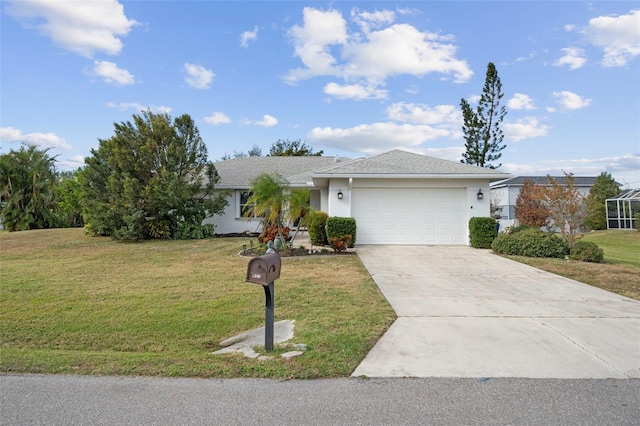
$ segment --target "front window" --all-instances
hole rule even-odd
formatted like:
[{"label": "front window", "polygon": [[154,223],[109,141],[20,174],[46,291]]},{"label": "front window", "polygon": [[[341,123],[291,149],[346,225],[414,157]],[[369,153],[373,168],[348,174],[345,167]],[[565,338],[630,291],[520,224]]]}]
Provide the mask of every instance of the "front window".
[{"label": "front window", "polygon": [[253,217],[254,215],[253,213],[249,216],[249,212],[252,212],[255,206],[255,204],[248,202],[250,197],[251,197],[252,193],[248,191],[241,191],[238,198],[239,202],[239,217]]}]

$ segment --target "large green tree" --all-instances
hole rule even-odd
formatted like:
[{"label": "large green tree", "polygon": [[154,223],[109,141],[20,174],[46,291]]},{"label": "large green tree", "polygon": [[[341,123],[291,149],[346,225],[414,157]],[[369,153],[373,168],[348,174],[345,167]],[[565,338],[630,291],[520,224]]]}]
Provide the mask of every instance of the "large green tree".
[{"label": "large green tree", "polygon": [[614,197],[620,193],[620,186],[612,177],[608,172],[602,172],[596,179],[590,190],[587,200],[587,217],[585,221],[585,226],[592,230],[602,230],[607,228],[606,217],[606,199]]},{"label": "large green tree", "polygon": [[48,149],[39,149],[35,146],[22,146],[18,151],[12,150],[8,153],[0,156],[0,217],[3,227],[10,231],[50,228],[56,226],[56,185],[57,173],[54,165],[56,157],[49,156]]},{"label": "large green tree", "polygon": [[482,94],[475,111],[467,100],[461,98],[461,108],[463,116],[463,130],[465,142],[465,150],[461,162],[482,167],[487,167],[492,169],[499,168],[501,164],[495,165],[491,163],[500,159],[502,150],[507,146],[503,144],[503,133],[500,127],[507,113],[506,108],[500,105],[500,101],[503,97],[502,86],[495,64],[489,62],[486,73],[486,77]]},{"label": "large green tree", "polygon": [[133,122],[114,123],[115,133],[108,139],[99,140],[99,147],[91,151],[91,156],[85,159],[86,165],[79,177],[81,187],[84,218],[89,232],[95,235],[109,235],[116,239],[131,240],[173,238],[198,238],[204,235],[202,220],[220,212],[227,204],[227,194],[213,191],[219,178],[212,162],[207,160],[207,149],[191,117],[185,114],[172,120],[168,114],[156,114],[146,110],[140,115],[133,115]]},{"label": "large green tree", "polygon": [[74,172],[60,172],[56,189],[57,195],[58,217],[58,225],[61,227],[82,227],[84,223],[82,215],[82,210],[80,202],[80,185],[78,179],[80,168]]}]

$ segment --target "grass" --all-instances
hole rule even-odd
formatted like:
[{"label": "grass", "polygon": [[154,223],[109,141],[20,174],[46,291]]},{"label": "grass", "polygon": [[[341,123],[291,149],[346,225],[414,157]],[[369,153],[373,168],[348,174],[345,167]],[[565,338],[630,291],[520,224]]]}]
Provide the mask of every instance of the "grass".
[{"label": "grass", "polygon": [[640,269],[640,232],[633,230],[609,230],[607,231],[595,231],[584,235],[582,240],[593,242],[603,249],[606,258],[606,262],[612,264],[628,264]]},{"label": "grass", "polygon": [[593,242],[603,249],[605,256],[605,263],[601,264],[558,259],[540,258],[532,258],[516,256],[506,256],[522,263],[569,278],[640,301],[640,233],[636,231],[609,230],[592,232],[585,235],[582,240]]},{"label": "grass", "polygon": [[[236,255],[247,241],[236,239],[214,239],[194,241],[157,241],[138,243],[123,243],[84,235],[82,229],[58,229],[0,234],[0,372],[14,372],[209,377],[319,378],[348,376],[393,321],[395,315],[356,255],[282,258],[281,278],[275,282],[275,318],[296,320],[293,343],[305,343],[309,347],[303,356],[288,360],[277,357],[264,361],[233,355],[214,356],[210,353],[220,348],[218,342],[233,335],[264,325],[264,292],[260,285],[245,283],[247,259]],[[276,344],[276,355],[291,348]]]}]

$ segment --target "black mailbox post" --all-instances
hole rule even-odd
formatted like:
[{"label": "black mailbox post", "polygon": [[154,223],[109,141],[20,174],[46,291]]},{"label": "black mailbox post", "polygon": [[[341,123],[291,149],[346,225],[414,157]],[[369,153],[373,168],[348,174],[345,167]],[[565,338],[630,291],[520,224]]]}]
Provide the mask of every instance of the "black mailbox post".
[{"label": "black mailbox post", "polygon": [[275,253],[268,253],[262,256],[252,258],[249,262],[247,267],[246,282],[256,283],[263,286],[265,293],[265,351],[273,351],[274,333],[274,280],[280,277],[281,261],[280,256]]}]

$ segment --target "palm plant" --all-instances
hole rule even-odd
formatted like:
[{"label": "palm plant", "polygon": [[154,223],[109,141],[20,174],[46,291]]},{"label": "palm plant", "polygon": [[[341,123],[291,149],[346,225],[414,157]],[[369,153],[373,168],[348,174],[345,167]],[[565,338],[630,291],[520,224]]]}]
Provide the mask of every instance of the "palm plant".
[{"label": "palm plant", "polygon": [[289,192],[288,201],[287,218],[295,225],[297,225],[292,240],[297,236],[298,231],[301,226],[306,226],[309,216],[307,213],[310,211],[309,201],[310,197],[310,189],[305,189],[301,190],[296,190]]},{"label": "palm plant", "polygon": [[[253,208],[245,213],[245,216],[263,217],[263,230],[272,225],[277,225],[279,242],[284,245],[283,229],[286,223],[290,222],[294,224],[298,222],[298,227],[305,224],[306,219],[308,216],[310,191],[307,189],[290,191],[286,179],[278,174],[273,174],[263,173],[252,180],[250,188],[251,196],[247,199],[247,204],[253,205]],[[293,238],[298,233],[297,228]]]},{"label": "palm plant", "polygon": [[286,201],[286,197],[287,181],[280,174],[274,174],[262,173],[251,181],[250,189],[251,195],[246,202],[254,207],[247,211],[244,216],[254,216],[263,218],[263,229],[272,224],[277,226],[280,240],[284,243],[282,236],[283,220],[283,212]]},{"label": "palm plant", "polygon": [[0,156],[0,216],[4,228],[10,231],[49,228],[55,226],[56,194],[56,182],[57,174],[54,166],[55,158],[48,155],[48,149],[40,150],[35,146],[30,146],[25,149],[24,145],[18,152],[13,150],[6,154]]}]

